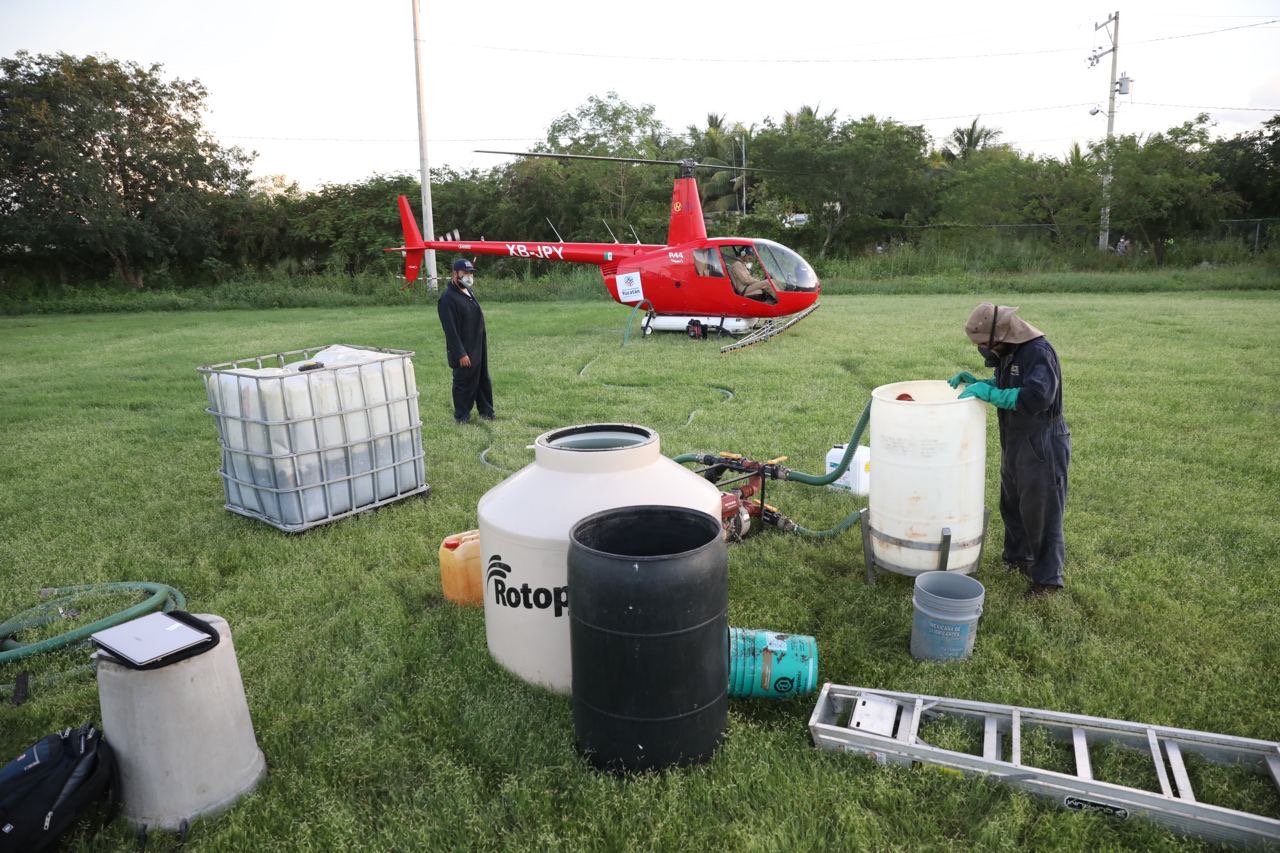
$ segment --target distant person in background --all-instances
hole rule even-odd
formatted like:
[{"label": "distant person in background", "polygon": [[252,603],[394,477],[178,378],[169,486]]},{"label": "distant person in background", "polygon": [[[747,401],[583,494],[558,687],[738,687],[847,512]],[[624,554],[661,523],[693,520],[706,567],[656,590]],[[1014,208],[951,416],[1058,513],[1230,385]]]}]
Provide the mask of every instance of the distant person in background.
[{"label": "distant person in background", "polygon": [[475,267],[470,260],[460,259],[454,262],[450,281],[438,302],[438,312],[445,339],[448,364],[453,370],[452,393],[455,423],[468,423],[473,406],[477,409],[480,417],[487,420],[495,419],[492,387],[487,366],[487,342],[484,315],[473,293]]},{"label": "distant person in background", "polygon": [[1129,248],[1129,242],[1126,236],[1122,235],[1118,241],[1115,248],[1116,254],[1122,256],[1128,254]]},{"label": "distant person in background", "polygon": [[976,306],[965,325],[965,332],[996,375],[983,381],[964,371],[947,380],[952,387],[967,384],[959,399],[974,397],[996,406],[1001,449],[1001,483],[999,507],[1005,530],[1003,560],[1007,567],[1026,573],[1032,582],[1027,594],[1032,597],[1058,592],[1064,585],[1065,544],[1063,526],[1068,487],[1067,480],[1071,454],[1071,436],[1063,416],[1062,375],[1057,353],[1042,332],[1016,316],[1017,308],[986,303]]}]

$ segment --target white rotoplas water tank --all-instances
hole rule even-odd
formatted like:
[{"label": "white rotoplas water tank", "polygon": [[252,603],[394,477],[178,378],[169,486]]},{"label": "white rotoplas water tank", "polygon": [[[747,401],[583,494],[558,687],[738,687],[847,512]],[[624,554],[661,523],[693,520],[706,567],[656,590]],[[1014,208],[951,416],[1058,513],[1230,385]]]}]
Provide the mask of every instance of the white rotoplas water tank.
[{"label": "white rotoplas water tank", "polygon": [[482,496],[477,509],[484,571],[484,606],[489,652],[499,664],[526,681],[568,695],[571,687],[567,573],[567,557],[570,529],[583,517],[602,510],[635,505],[665,505],[693,508],[721,518],[721,493],[712,483],[660,454],[659,434],[647,427],[622,424],[588,424],[545,432],[535,441],[535,460]]},{"label": "white rotoplas water tank", "polygon": [[[862,532],[872,537],[874,559],[880,567],[909,576],[937,569],[944,527],[950,528],[951,540],[947,570],[968,573],[976,571],[985,528],[986,405],[975,399],[958,400],[959,391],[944,381],[923,380],[893,383],[873,389],[870,423],[872,464],[870,471],[869,529]],[[904,394],[912,400],[898,400]]]},{"label": "white rotoplas water tank", "polygon": [[103,729],[116,753],[120,770],[121,807],[125,817],[132,825],[177,832],[185,822],[221,811],[255,788],[267,769],[263,755],[258,748],[227,621],[213,614],[198,615],[219,631],[219,645],[201,654],[152,670],[134,670],[99,656],[97,674]]}]

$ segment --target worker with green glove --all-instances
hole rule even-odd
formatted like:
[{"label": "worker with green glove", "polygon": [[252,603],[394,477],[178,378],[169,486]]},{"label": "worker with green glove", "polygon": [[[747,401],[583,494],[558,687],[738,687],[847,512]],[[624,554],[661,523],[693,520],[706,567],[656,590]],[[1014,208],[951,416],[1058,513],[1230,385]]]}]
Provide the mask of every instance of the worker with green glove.
[{"label": "worker with green glove", "polygon": [[1063,527],[1071,449],[1070,431],[1063,417],[1061,368],[1056,352],[1043,333],[1016,315],[1017,307],[999,306],[986,302],[975,307],[964,328],[988,367],[996,368],[992,379],[980,379],[964,370],[947,380],[952,387],[966,386],[959,399],[976,398],[996,407],[1001,447],[1001,475],[1000,508],[1005,530],[1003,558],[1006,565],[1026,573],[1032,581],[1028,596],[1041,596],[1062,589],[1065,546]]}]

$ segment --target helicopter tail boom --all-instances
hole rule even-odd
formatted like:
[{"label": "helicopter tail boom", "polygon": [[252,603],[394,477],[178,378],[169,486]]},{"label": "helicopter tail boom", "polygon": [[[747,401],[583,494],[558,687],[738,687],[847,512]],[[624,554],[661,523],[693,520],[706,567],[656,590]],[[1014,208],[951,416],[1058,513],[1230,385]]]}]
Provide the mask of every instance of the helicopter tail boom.
[{"label": "helicopter tail boom", "polygon": [[605,243],[557,243],[451,240],[447,241],[424,241],[423,247],[431,250],[460,252],[466,254],[516,258],[524,260],[541,260],[574,263],[590,264],[602,267],[639,253],[663,247],[645,245]]},{"label": "helicopter tail boom", "polygon": [[389,252],[402,252],[405,257],[405,278],[407,282],[416,281],[426,250],[461,252],[468,254],[589,264],[604,267],[631,256],[663,248],[658,245],[640,244],[501,241],[423,240],[407,198],[402,195],[398,200],[401,223],[404,234],[404,246],[385,249]]}]

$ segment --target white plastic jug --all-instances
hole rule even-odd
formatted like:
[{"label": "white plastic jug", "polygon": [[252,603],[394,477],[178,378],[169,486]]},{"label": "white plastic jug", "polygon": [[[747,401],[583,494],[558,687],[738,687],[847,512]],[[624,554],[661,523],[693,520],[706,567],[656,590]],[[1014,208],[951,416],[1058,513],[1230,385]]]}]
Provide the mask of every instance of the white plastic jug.
[{"label": "white plastic jug", "polygon": [[[828,488],[851,492],[856,495],[865,496],[869,494],[870,486],[870,447],[859,445],[855,451],[848,468],[834,483],[828,484]],[[826,469],[828,473],[837,468],[844,455],[846,448],[846,444],[836,444],[828,453],[826,459]]]}]

